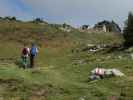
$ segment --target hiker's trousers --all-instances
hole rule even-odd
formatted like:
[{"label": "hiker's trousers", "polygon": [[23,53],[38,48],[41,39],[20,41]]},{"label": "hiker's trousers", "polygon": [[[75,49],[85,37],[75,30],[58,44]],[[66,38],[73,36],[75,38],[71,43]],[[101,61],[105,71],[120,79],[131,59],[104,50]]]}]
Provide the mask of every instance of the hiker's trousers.
[{"label": "hiker's trousers", "polygon": [[35,55],[30,55],[30,67],[33,68],[34,67],[35,59]]}]

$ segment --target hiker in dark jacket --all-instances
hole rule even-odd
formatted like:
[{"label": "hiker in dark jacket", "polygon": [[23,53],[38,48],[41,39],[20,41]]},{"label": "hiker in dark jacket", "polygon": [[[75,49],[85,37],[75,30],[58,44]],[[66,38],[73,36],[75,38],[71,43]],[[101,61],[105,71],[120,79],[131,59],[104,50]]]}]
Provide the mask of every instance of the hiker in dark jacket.
[{"label": "hiker in dark jacket", "polygon": [[30,50],[28,47],[27,48],[25,44],[24,46],[21,53],[22,64],[24,68],[28,67],[28,61]]},{"label": "hiker in dark jacket", "polygon": [[32,44],[32,46],[30,50],[30,67],[33,68],[34,67],[35,59],[36,56],[38,52],[38,50],[35,44]]}]

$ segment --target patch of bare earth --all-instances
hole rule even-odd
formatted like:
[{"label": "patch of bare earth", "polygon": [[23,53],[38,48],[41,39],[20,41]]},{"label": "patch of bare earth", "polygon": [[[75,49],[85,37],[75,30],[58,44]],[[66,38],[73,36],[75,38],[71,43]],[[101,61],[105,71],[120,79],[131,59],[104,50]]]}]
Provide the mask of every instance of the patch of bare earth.
[{"label": "patch of bare earth", "polygon": [[43,89],[37,91],[33,91],[32,95],[29,97],[29,100],[47,100],[48,92],[47,90]]}]

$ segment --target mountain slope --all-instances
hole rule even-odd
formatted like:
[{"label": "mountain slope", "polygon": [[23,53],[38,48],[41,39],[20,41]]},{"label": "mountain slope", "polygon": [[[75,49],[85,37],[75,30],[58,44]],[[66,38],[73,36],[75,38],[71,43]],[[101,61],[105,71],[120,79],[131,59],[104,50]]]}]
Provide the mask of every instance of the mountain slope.
[{"label": "mountain slope", "polygon": [[[9,22],[5,21],[0,23],[0,83],[0,97],[4,100],[65,100],[110,100],[113,98],[125,100],[132,100],[133,98],[132,92],[133,92],[132,84],[133,82],[133,72],[132,74],[133,66],[132,68],[133,62],[131,58],[130,54],[123,51],[119,51],[107,52],[88,53],[88,51],[81,51],[81,48],[89,44],[108,44],[112,45],[117,44],[122,44],[123,40],[122,36],[114,33],[90,33],[80,32],[74,28],[71,32],[66,32],[60,29],[60,25],[43,24],[39,24],[28,22]],[[24,43],[28,43],[29,44],[34,41],[39,44],[39,53],[36,59],[36,63],[35,68],[31,69],[23,69],[19,68],[20,57],[20,53]],[[88,82],[88,78],[90,71],[98,65],[104,68],[116,68],[123,72],[127,76],[119,78],[119,77],[106,78],[102,80]],[[71,51],[74,50],[74,52]]]}]

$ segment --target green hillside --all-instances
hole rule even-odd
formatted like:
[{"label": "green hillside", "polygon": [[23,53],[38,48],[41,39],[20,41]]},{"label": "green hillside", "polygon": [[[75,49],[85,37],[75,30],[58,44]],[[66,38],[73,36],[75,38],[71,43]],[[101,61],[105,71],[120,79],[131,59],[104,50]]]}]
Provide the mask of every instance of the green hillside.
[{"label": "green hillside", "polygon": [[83,43],[83,42],[87,43],[93,43],[97,44],[102,43],[116,43],[120,42],[121,44],[122,39],[120,35],[112,33],[90,33],[80,32],[77,30],[71,27],[70,26],[71,31],[70,32],[66,32],[62,30],[61,29],[63,25],[54,24],[40,23],[25,22],[13,21],[6,21],[2,20],[4,21],[0,21],[0,40],[13,41],[17,42],[22,43],[26,42],[29,43],[34,41],[43,44],[42,42],[46,42],[50,40],[50,41],[59,40],[65,40],[70,39],[70,41],[79,41]]},{"label": "green hillside", "polygon": [[[94,53],[88,53],[88,51],[84,51],[82,50],[86,45],[91,44],[97,45],[101,44],[116,45],[116,44],[120,45],[124,40],[120,34],[112,33],[90,33],[80,32],[76,29],[72,28],[70,32],[66,32],[60,29],[61,25],[47,24],[40,24],[28,22],[21,22],[1,21],[0,24],[0,85],[0,99],[5,100],[113,100],[112,98],[116,98],[115,100],[132,100],[133,96],[132,91],[133,93],[133,72],[132,74],[133,66],[132,68],[133,62],[130,56],[131,51],[121,51],[115,50],[111,52],[108,52],[108,49],[106,50]],[[35,68],[31,69],[23,69],[19,68],[18,62],[20,61],[20,53],[24,43],[28,43],[30,45],[31,42],[37,42],[39,49],[39,53],[37,57],[36,62]],[[116,68],[123,72],[127,76],[123,77],[118,77],[106,78],[101,80],[88,82],[88,78],[90,71],[96,67],[98,65],[104,68]],[[119,57],[120,56],[123,58],[119,59]]]}]

